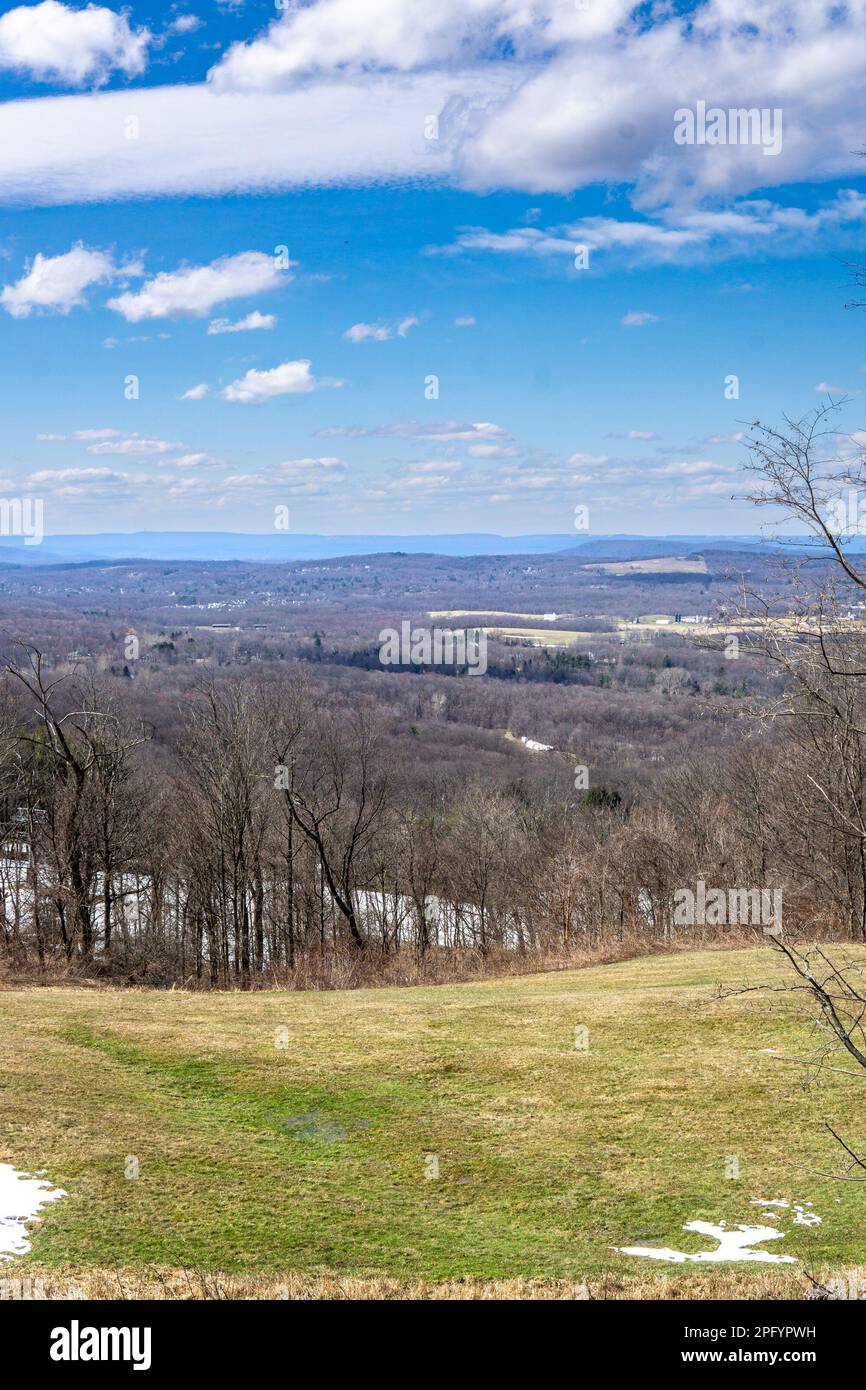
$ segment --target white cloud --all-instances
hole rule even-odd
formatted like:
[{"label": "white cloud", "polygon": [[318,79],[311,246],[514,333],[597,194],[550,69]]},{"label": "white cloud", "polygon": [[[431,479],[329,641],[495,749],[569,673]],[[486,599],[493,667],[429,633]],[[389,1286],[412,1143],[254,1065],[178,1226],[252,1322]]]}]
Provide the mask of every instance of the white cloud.
[{"label": "white cloud", "polygon": [[272,314],[263,314],[257,309],[242,318],[233,322],[226,318],[219,318],[212,321],[209,325],[207,331],[208,335],[215,335],[256,330],[270,330],[277,324],[277,317]]},{"label": "white cloud", "polygon": [[177,16],[167,24],[167,32],[174,34],[181,35],[188,34],[196,31],[202,27],[203,21],[197,16],[191,13],[185,13]]},{"label": "white cloud", "polygon": [[106,440],[88,445],[87,452],[96,455],[135,455],[148,456],[165,454],[177,451],[182,445],[154,438],[135,435],[123,438]]},{"label": "white cloud", "polygon": [[[125,196],[209,193],[321,184],[430,179],[477,190],[503,188],[564,193],[602,181],[630,187],[636,207],[691,207],[774,186],[857,171],[862,140],[862,53],[866,36],[866,7],[860,0],[844,5],[817,5],[814,0],[706,0],[698,7],[653,6],[653,23],[633,0],[606,0],[578,10],[571,0],[359,0],[317,0],[286,11],[261,38],[232,47],[218,62],[208,83],[137,89],[135,105],[147,141],[129,141],[123,132],[129,97],[116,93],[8,102],[0,110],[0,197],[21,202],[62,202]],[[726,107],[779,108],[785,117],[782,149],[771,158],[759,144],[680,146],[673,142],[674,111],[709,93],[723,93]],[[429,115],[439,116],[438,140],[423,138]],[[78,19],[93,12],[58,8]]]},{"label": "white cloud", "polygon": [[492,422],[465,423],[452,421],[422,423],[413,421],[376,426],[331,426],[319,430],[318,434],[323,437],[393,437],[422,440],[465,441],[471,443],[511,438],[504,428]]},{"label": "white cloud", "polygon": [[491,442],[468,444],[467,452],[471,457],[482,458],[511,458],[519,456],[520,450],[513,446]]},{"label": "white cloud", "polygon": [[37,253],[23,275],[16,283],[5,286],[0,294],[0,302],[9,314],[17,318],[28,317],[32,311],[51,311],[64,314],[86,302],[85,292],[90,286],[107,283],[121,275],[135,272],[138,267],[118,268],[111,255],[103,251],[88,248],[78,242],[69,252],[52,257]]},{"label": "white cloud", "polygon": [[251,369],[242,377],[224,388],[221,394],[226,401],[247,404],[260,404],[274,397],[286,394],[309,393],[319,385],[339,383],[316,381],[311,372],[311,362],[307,359],[284,362],[273,369],[263,371]]},{"label": "white cloud", "polygon": [[632,264],[675,264],[744,253],[781,253],[816,243],[823,233],[847,229],[856,234],[866,219],[866,198],[856,190],[846,188],[812,212],[763,199],[742,199],[723,210],[672,208],[651,212],[652,221],[642,218],[620,219],[592,216],[545,228],[520,226],[500,233],[481,227],[464,227],[451,244],[426,247],[427,255],[448,256],[483,253],[530,257],[558,262],[572,272],[577,247],[587,248],[593,268],[599,255]]},{"label": "white cloud", "polygon": [[[550,61],[538,66],[506,105],[481,127],[462,154],[466,181],[478,190],[501,186],[563,192],[601,180],[634,183],[637,203],[653,206],[687,197],[722,196],[852,168],[850,154],[862,144],[861,66],[849,44],[861,51],[866,33],[864,5],[822,6],[803,0],[708,0],[679,14],[673,6],[654,8],[652,25],[638,6],[627,18],[619,6],[589,6],[590,12],[608,9],[613,23],[581,43],[563,42]],[[784,114],[784,145],[777,157],[767,157],[761,144],[677,146],[673,140],[674,112],[708,93],[724,93],[724,107],[780,108]]]},{"label": "white cloud", "polygon": [[730,466],[718,463],[711,460],[700,460],[671,462],[663,465],[654,470],[654,476],[678,478],[698,477],[715,474],[728,474],[737,471]]},{"label": "white cloud", "polygon": [[388,341],[395,336],[406,337],[411,328],[419,323],[418,317],[406,316],[402,320],[389,324],[374,325],[362,322],[356,323],[343,334],[344,338],[350,342],[359,343],[365,341]]},{"label": "white cloud", "polygon": [[18,6],[0,17],[0,68],[23,73],[37,80],[80,86],[88,83],[101,84],[116,70],[131,78],[144,71],[150,35],[146,28],[131,29],[126,15],[98,5],[88,4],[84,9],[74,9],[55,0],[44,0],[36,5]]},{"label": "white cloud", "polygon": [[578,452],[571,455],[567,462],[572,465],[599,465],[608,462],[608,457],[606,454],[594,455],[582,452]]},{"label": "white cloud", "polygon": [[462,327],[475,326],[476,320],[474,316],[470,315],[463,315],[455,318],[454,321],[455,326]]},{"label": "white cloud", "polygon": [[88,442],[98,440],[105,440],[119,437],[123,432],[113,428],[91,428],[74,431],[69,434],[37,434],[36,439],[40,441],[75,441]]},{"label": "white cloud", "polygon": [[266,472],[235,474],[225,477],[219,485],[220,489],[226,489],[235,494],[238,501],[245,495],[252,499],[259,499],[264,495],[278,497],[290,496],[299,499],[320,499],[332,495],[332,485],[344,482],[347,472],[345,463],[340,458],[328,457],[309,457],[287,460]]},{"label": "white cloud", "polygon": [[207,383],[201,382],[182,393],[178,398],[180,400],[201,400],[207,395],[209,388]]},{"label": "white cloud", "polygon": [[44,488],[59,498],[92,497],[105,497],[110,498],[129,486],[129,475],[106,468],[71,468],[59,470],[40,470],[29,475],[27,479],[28,486],[35,488]]},{"label": "white cloud", "polygon": [[289,273],[280,269],[276,259],[260,252],[248,251],[220,258],[209,265],[185,267],[173,272],[163,272],[145,282],[138,292],[127,292],[108,301],[108,306],[121,314],[129,322],[170,317],[177,314],[204,315],[219,303],[235,298],[244,297],[276,288]]},{"label": "white cloud", "polygon": [[[506,46],[522,80],[508,97],[467,122],[465,107],[456,118],[460,136],[455,160],[464,183],[479,189],[505,187],[564,192],[599,180],[636,182],[641,199],[672,202],[677,191],[728,192],[794,180],[815,167],[852,167],[851,153],[860,146],[860,65],[856,58],[866,37],[864,5],[818,6],[809,0],[713,0],[679,14],[674,6],[654,7],[652,25],[632,0],[613,0],[579,9],[568,0],[444,0],[432,7],[427,0],[319,0],[315,4],[292,8],[252,42],[233,45],[208,76],[216,90],[258,92],[289,90],[335,73],[347,76],[393,72],[417,76],[437,67],[484,60],[488,69]],[[782,153],[769,159],[760,145],[676,146],[673,140],[674,111],[708,92],[723,92],[729,106],[783,108],[785,127]]]},{"label": "white cloud", "polygon": [[628,327],[639,327],[658,320],[656,315],[647,311],[630,311],[623,316],[621,323],[622,325]]},{"label": "white cloud", "polygon": [[281,473],[286,476],[300,473],[320,471],[329,473],[345,471],[345,465],[339,457],[333,456],[319,456],[317,457],[305,457],[283,461],[278,466]]},{"label": "white cloud", "polygon": [[206,84],[135,89],[135,110],[147,139],[126,139],[124,128],[130,109],[128,93],[114,92],[10,101],[0,104],[0,200],[44,204],[104,201],[120,197],[180,196],[333,184],[389,183],[404,178],[448,177],[453,152],[447,140],[428,142],[419,137],[428,114],[456,101],[484,105],[497,91],[513,87],[519,78],[513,71],[431,73],[407,83],[390,77],[336,80],[282,95],[218,94]]},{"label": "white cloud", "polygon": [[376,326],[360,322],[347,329],[343,336],[347,340],[356,343],[369,340],[378,341],[386,341],[392,336],[390,328],[383,326]]},{"label": "white cloud", "polygon": [[159,464],[160,468],[171,468],[181,470],[186,470],[202,466],[202,465],[215,462],[206,452],[193,452],[181,455],[175,458],[161,459]]},{"label": "white cloud", "polygon": [[452,255],[462,252],[489,252],[499,254],[521,254],[536,257],[558,257],[572,266],[577,246],[585,246],[590,252],[618,250],[646,259],[671,260],[679,258],[687,247],[700,245],[708,236],[695,229],[663,226],[640,220],[620,220],[602,217],[587,217],[576,222],[543,228],[525,226],[498,233],[482,227],[469,227],[462,230],[452,245],[427,247],[427,254]]},{"label": "white cloud", "polygon": [[412,71],[459,56],[488,58],[496,53],[498,43],[509,36],[527,52],[539,46],[538,24],[549,5],[524,4],[522,0],[440,0],[433,6],[422,0],[318,0],[317,4],[290,10],[271,24],[265,34],[248,43],[235,43],[208,75],[217,90],[266,92],[288,89],[304,78],[324,73],[360,74],[370,69]]}]

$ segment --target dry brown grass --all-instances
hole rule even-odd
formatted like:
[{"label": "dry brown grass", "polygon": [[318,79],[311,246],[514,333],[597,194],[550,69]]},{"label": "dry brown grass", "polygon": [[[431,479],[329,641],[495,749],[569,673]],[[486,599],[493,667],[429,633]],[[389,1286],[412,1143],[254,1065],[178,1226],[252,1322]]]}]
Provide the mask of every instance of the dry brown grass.
[{"label": "dry brown grass", "polygon": [[[576,1300],[633,1301],[743,1300],[772,1301],[803,1299],[811,1285],[804,1273],[772,1270],[744,1274],[733,1270],[716,1270],[676,1277],[658,1274],[625,1279],[609,1274],[585,1281],[524,1279],[491,1280],[470,1278],[437,1282],[406,1280],[379,1277],[363,1278],[334,1275],[314,1277],[296,1275],[243,1277],[226,1273],[169,1268],[141,1271],[126,1269],[59,1269],[27,1264],[25,1285],[0,1277],[0,1300],[14,1298],[187,1301],[572,1301]],[[866,1267],[847,1271],[841,1276],[866,1289]],[[841,1274],[824,1268],[810,1272],[819,1283]]]},{"label": "dry brown grass", "polygon": [[[653,939],[639,932],[627,932],[618,940],[592,947],[524,953],[493,948],[485,955],[474,949],[431,948],[423,960],[410,949],[383,953],[372,944],[362,955],[349,948],[328,952],[324,957],[314,950],[299,958],[294,970],[281,967],[251,981],[246,988],[234,983],[215,991],[206,977],[197,982],[194,977],[169,987],[170,992],[221,992],[337,990],[395,986],[417,987],[477,982],[499,978],[530,976],[610,964],[656,955],[674,955],[697,950],[738,950],[755,946],[755,933],[746,927],[741,931],[725,927],[722,934],[711,928],[690,930],[689,936],[673,942]],[[68,962],[59,957],[40,970],[36,961],[23,965],[0,958],[0,992],[33,987],[80,989],[88,992],[119,989],[148,990],[154,986],[112,976],[100,963]]]}]

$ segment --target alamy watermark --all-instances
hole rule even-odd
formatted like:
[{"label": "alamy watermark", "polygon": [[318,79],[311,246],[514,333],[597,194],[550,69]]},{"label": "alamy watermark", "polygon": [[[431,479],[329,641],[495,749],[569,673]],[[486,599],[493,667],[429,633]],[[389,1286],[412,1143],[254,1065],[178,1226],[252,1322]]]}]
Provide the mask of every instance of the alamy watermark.
[{"label": "alamy watermark", "polygon": [[44,503],[42,498],[22,497],[24,498],[0,498],[0,536],[7,537],[12,536],[23,537],[25,545],[40,545],[44,538]]},{"label": "alamy watermark", "polygon": [[776,156],[782,151],[782,110],[778,108],[729,108],[707,107],[706,101],[698,100],[693,108],[679,108],[674,113],[674,142],[680,145],[757,145],[762,147],[765,155]]},{"label": "alamy watermark", "polygon": [[487,669],[487,633],[482,629],[449,629],[413,627],[409,620],[402,620],[399,630],[385,627],[378,635],[380,663],[384,666],[458,666],[465,667],[469,675],[485,674]]},{"label": "alamy watermark", "polygon": [[825,521],[828,528],[835,537],[840,538],[863,534],[866,530],[866,496],[857,489],[849,488],[844,494],[828,499],[826,504]]},{"label": "alamy watermark", "polygon": [[782,890],[762,888],[707,888],[704,880],[697,880],[696,889],[680,888],[675,890],[673,921],[674,926],[718,925],[735,926],[762,926],[765,934],[778,936],[782,929]]}]

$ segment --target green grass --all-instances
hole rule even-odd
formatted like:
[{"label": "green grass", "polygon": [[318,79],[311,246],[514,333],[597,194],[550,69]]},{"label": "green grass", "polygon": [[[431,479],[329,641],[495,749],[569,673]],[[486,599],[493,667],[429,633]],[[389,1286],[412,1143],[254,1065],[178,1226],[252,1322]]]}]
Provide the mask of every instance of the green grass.
[{"label": "green grass", "polygon": [[[262,1276],[276,1272],[438,1279],[458,1277],[567,1279],[680,1271],[617,1255],[609,1246],[642,1243],[696,1250],[707,1244],[680,1229],[688,1219],[758,1223],[750,1197],[808,1199],[824,1219],[821,1227],[793,1227],[775,1249],[797,1256],[807,1267],[855,1265],[862,1257],[862,1189],[813,1175],[838,1166],[838,1151],[822,1125],[824,1117],[861,1148],[866,1127],[863,1083],[832,1073],[804,1088],[801,1069],[774,1061],[762,1047],[801,1056],[812,1041],[807,1002],[778,992],[716,999],[716,984],[781,978],[785,968],[769,950],[677,954],[576,971],[448,987],[329,993],[200,996],[182,993],[17,989],[0,992],[0,1158],[28,1171],[41,1168],[70,1195],[46,1210],[29,1255],[17,1267],[193,1267]],[[574,1050],[576,1026],[589,1027],[589,1052]],[[438,1155],[439,1179],[424,1178],[428,1154]],[[726,1157],[738,1155],[740,1178],[725,1178]],[[139,1158],[140,1177],[125,1177],[126,1156]],[[288,1028],[288,1050],[274,1046],[279,1026]]]}]

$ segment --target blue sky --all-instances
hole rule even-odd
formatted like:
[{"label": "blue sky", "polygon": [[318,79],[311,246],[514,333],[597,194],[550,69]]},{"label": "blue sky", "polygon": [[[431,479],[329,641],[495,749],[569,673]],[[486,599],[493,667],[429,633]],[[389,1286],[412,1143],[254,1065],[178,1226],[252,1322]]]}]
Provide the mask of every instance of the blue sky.
[{"label": "blue sky", "polygon": [[[705,5],[632,8],[615,0],[446,0],[433,10],[416,0],[327,0],[283,11],[262,3],[114,9],[48,3],[0,8],[0,381],[5,429],[2,494],[43,496],[47,532],[158,529],[272,530],[276,507],[288,507],[293,531],[407,533],[438,531],[569,532],[576,504],[590,507],[590,530],[674,533],[755,531],[763,517],[742,501],[742,432],[751,420],[804,414],[832,391],[851,396],[841,421],[852,434],[862,429],[866,358],[863,313],[843,308],[852,293],[846,261],[862,259],[866,198],[858,149],[866,145],[862,73],[866,6],[708,0]],[[770,155],[759,144],[675,145],[673,112],[699,103],[781,112],[782,148]]]}]

